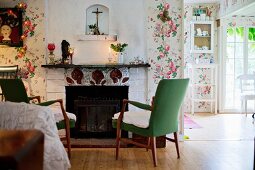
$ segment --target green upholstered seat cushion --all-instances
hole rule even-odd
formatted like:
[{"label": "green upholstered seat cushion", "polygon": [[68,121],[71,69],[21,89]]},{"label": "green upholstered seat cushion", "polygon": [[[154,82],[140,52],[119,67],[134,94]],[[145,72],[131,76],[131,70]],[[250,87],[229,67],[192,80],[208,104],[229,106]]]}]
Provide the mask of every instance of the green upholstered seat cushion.
[{"label": "green upholstered seat cushion", "polygon": [[[62,121],[55,123],[57,124],[57,128],[60,129],[65,129],[65,124],[63,119]],[[71,119],[69,120],[70,128],[74,128],[75,126],[75,120]]]}]

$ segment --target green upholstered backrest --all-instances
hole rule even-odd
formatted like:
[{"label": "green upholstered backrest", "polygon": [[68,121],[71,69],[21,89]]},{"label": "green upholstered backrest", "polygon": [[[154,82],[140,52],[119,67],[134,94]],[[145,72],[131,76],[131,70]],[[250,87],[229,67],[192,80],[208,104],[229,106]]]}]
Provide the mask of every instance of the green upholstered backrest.
[{"label": "green upholstered backrest", "polygon": [[17,102],[22,102],[29,103],[29,100],[26,91],[25,87],[21,79],[0,79],[0,84],[2,91],[2,92],[4,96],[6,101]]},{"label": "green upholstered backrest", "polygon": [[179,131],[178,130],[178,114],[184,98],[186,93],[186,91],[189,81],[189,79],[164,79],[159,82],[156,92],[154,100],[154,107],[152,112],[151,115],[149,128],[151,132],[154,136],[159,136],[175,132]]}]

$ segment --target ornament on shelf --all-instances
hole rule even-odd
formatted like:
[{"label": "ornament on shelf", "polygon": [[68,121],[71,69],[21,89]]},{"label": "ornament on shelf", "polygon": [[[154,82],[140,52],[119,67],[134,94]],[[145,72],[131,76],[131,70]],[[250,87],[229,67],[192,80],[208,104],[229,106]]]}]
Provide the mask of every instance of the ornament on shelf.
[{"label": "ornament on shelf", "polygon": [[49,64],[55,64],[55,56],[53,52],[54,52],[55,48],[55,44],[53,43],[49,43],[48,45],[48,49],[50,53],[49,53],[48,57],[49,61]]},{"label": "ornament on shelf", "polygon": [[61,44],[62,56],[62,64],[69,64],[69,50],[70,44],[65,40],[63,40]]}]

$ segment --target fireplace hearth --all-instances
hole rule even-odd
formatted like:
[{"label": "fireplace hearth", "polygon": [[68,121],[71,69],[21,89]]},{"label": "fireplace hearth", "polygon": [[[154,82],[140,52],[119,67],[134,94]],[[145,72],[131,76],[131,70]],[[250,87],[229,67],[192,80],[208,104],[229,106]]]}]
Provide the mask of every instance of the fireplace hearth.
[{"label": "fireplace hearth", "polygon": [[[71,137],[76,138],[116,138],[116,130],[112,128],[112,124],[111,121],[114,113],[119,112],[122,106],[122,99],[128,99],[128,86],[66,86],[66,111],[74,113],[77,117],[76,125],[75,129],[71,130]],[[127,133],[122,135],[127,136]],[[125,109],[128,110],[128,108]]]}]

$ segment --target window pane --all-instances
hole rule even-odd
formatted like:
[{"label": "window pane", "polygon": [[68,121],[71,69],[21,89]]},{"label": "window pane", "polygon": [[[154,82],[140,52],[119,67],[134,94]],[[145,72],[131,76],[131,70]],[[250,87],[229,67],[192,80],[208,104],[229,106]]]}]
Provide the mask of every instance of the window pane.
[{"label": "window pane", "polygon": [[234,58],[234,57],[235,47],[234,49],[235,45],[234,43],[227,43],[227,56],[225,57],[229,58],[227,59]]},{"label": "window pane", "polygon": [[255,28],[249,28],[248,31],[248,41],[251,42],[255,42]]},{"label": "window pane", "polygon": [[235,58],[243,58],[244,56],[244,51],[243,53],[244,49],[243,46],[245,45],[242,43],[236,43],[235,52]]},{"label": "window pane", "polygon": [[248,74],[254,74],[255,72],[255,59],[249,59],[248,62]]},{"label": "window pane", "polygon": [[237,27],[236,30],[236,42],[244,42],[244,27]]},{"label": "window pane", "polygon": [[249,43],[248,46],[248,58],[255,58],[255,43]]},{"label": "window pane", "polygon": [[244,71],[243,64],[243,60],[241,59],[236,59],[235,62],[235,73],[234,73],[236,77],[239,75],[244,74],[244,73],[243,69]]},{"label": "window pane", "polygon": [[234,59],[229,59],[227,60],[226,61],[226,74],[232,74],[233,76],[234,72]]},{"label": "window pane", "polygon": [[234,42],[235,40],[235,29],[231,27],[230,26],[227,30],[227,42]]}]

